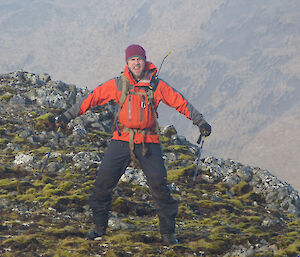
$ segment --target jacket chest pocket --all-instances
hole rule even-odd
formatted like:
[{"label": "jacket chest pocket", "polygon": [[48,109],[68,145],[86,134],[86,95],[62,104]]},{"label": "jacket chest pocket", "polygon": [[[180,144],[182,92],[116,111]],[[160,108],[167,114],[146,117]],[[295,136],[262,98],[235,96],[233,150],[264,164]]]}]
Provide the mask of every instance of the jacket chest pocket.
[{"label": "jacket chest pocket", "polygon": [[147,97],[143,94],[129,94],[126,99],[124,103],[120,112],[119,119],[120,122],[127,127],[133,128],[137,128],[141,129],[148,128],[152,127],[154,123],[151,108],[151,106],[149,105]]}]

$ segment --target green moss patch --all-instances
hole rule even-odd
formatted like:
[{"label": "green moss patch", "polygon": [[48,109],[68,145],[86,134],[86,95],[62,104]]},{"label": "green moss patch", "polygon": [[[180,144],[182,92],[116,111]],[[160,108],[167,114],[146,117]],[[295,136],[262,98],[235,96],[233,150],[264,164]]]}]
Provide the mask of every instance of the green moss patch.
[{"label": "green moss patch", "polygon": [[42,115],[36,118],[35,119],[35,123],[34,128],[39,131],[50,131],[54,129],[54,115],[52,113],[48,113],[43,115]]}]

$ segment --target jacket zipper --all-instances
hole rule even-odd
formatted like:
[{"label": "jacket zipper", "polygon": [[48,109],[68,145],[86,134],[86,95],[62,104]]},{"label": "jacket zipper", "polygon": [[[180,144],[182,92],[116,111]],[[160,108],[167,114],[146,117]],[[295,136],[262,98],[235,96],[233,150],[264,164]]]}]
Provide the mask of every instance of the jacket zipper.
[{"label": "jacket zipper", "polygon": [[129,121],[132,121],[132,111],[131,108],[132,110],[131,103],[131,95],[129,95],[128,104],[128,111]]},{"label": "jacket zipper", "polygon": [[143,117],[145,106],[146,108],[145,100],[145,96],[143,95],[140,97],[142,98],[141,101],[140,116],[140,123],[143,119]]}]

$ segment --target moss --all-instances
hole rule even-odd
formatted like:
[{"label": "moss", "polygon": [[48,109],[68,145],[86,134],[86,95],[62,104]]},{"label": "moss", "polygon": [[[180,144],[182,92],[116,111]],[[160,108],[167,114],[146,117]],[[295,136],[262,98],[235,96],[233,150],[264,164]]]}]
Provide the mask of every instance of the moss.
[{"label": "moss", "polygon": [[261,253],[256,253],[255,257],[274,257],[274,253],[273,250],[269,250],[271,251],[265,251]]},{"label": "moss", "polygon": [[184,176],[185,172],[185,169],[179,169],[175,170],[172,170],[168,171],[167,175],[168,177],[168,181],[172,182],[177,181],[180,177]]},{"label": "moss", "polygon": [[290,232],[287,234],[286,235],[282,233],[283,234],[278,235],[276,238],[277,241],[280,246],[280,248],[286,249],[287,248],[291,245],[299,247],[299,251],[300,249],[300,235],[299,226],[296,231],[293,231],[297,233],[294,233]]},{"label": "moss", "polygon": [[195,165],[194,164],[180,169],[170,170],[169,170],[167,174],[168,178],[168,179],[170,182],[174,182],[178,180],[180,178],[187,175],[189,173],[194,170]]},{"label": "moss", "polygon": [[[84,252],[88,253],[90,249],[90,245],[88,241],[83,238],[77,237],[71,237],[73,238],[68,237],[66,238],[61,240],[59,244],[59,248],[72,250],[75,251],[80,252]],[[74,232],[76,232],[75,230]]]},{"label": "moss", "polygon": [[8,193],[7,195],[7,191],[2,191],[0,195],[0,199],[11,199],[11,197]]},{"label": "moss", "polygon": [[24,195],[19,195],[17,196],[17,200],[22,201],[27,201],[31,202],[35,200],[36,200],[36,195],[34,194],[22,194]]},{"label": "moss", "polygon": [[299,230],[300,226],[300,219],[296,218],[294,220],[288,223],[288,227],[291,229],[295,229]]},{"label": "moss", "polygon": [[0,127],[0,135],[5,135],[6,133],[6,128],[2,127]]},{"label": "moss", "polygon": [[5,138],[1,138],[0,141],[0,145],[6,145],[9,141],[9,140]]},{"label": "moss", "polygon": [[116,245],[124,243],[129,244],[127,243],[132,243],[131,240],[131,235],[129,233],[121,232],[115,235],[110,236],[109,241],[116,244]]},{"label": "moss", "polygon": [[75,174],[77,173],[73,173],[66,171],[66,175],[64,175],[64,179],[67,180],[75,180],[82,177],[82,174],[77,174],[79,173]]},{"label": "moss", "polygon": [[19,137],[19,135],[15,135],[14,139],[13,137],[13,142],[16,143],[22,143],[26,142],[26,139],[24,138]]},{"label": "moss", "polygon": [[127,200],[122,197],[118,197],[113,203],[112,206],[112,210],[115,211],[126,214],[128,214],[129,210],[128,206],[127,205]]},{"label": "moss", "polygon": [[209,240],[201,239],[196,241],[190,242],[187,244],[191,249],[196,250],[202,249],[203,250],[208,251],[213,254],[221,253],[226,251],[228,249],[228,245],[223,241],[222,240],[218,240],[211,242]]},{"label": "moss", "polygon": [[203,219],[201,222],[200,220],[201,224],[202,224],[206,226],[210,226],[213,227],[219,224],[219,222],[220,221],[216,220],[210,218],[207,218]]},{"label": "moss", "polygon": [[191,216],[197,216],[192,210],[185,205],[184,204],[180,204],[178,210],[178,218],[181,218]]},{"label": "moss", "polygon": [[54,189],[43,190],[44,192],[44,196],[48,197],[52,197],[56,195],[62,195],[64,194],[64,190],[58,188],[54,188]]},{"label": "moss", "polygon": [[42,191],[46,192],[47,191],[54,188],[54,185],[49,183],[50,184],[46,184],[43,189]]},{"label": "moss", "polygon": [[245,202],[249,203],[253,203],[253,201],[255,201],[259,203],[263,203],[265,202],[265,198],[264,198],[263,194],[258,194],[252,191],[249,192],[239,197],[239,199],[240,199]]},{"label": "moss", "polygon": [[287,256],[299,256],[300,250],[300,240],[296,241],[288,246],[284,249],[282,249],[275,253],[275,255],[276,257]]},{"label": "moss", "polygon": [[33,186],[36,188],[42,188],[46,185],[40,180],[36,180],[33,182]]},{"label": "moss", "polygon": [[35,111],[33,111],[29,113],[30,116],[34,118],[38,115],[37,114]]},{"label": "moss", "polygon": [[29,234],[31,235],[21,235],[15,236],[6,240],[2,243],[3,246],[8,247],[15,249],[19,249],[24,251],[29,250],[33,250],[39,248],[37,247],[41,247],[41,243],[38,239],[38,236],[34,234]]},{"label": "moss", "polygon": [[0,172],[3,173],[7,171],[7,167],[4,165],[0,164]]},{"label": "moss", "polygon": [[0,98],[0,100],[6,100],[4,101],[9,102],[13,95],[11,94],[4,94],[6,95],[2,95]]},{"label": "moss", "polygon": [[243,209],[244,207],[244,206],[240,200],[238,199],[227,199],[226,202],[227,202],[238,208],[239,208]]},{"label": "moss", "polygon": [[293,231],[286,234],[290,237],[299,237],[300,239],[300,232],[294,231]]},{"label": "moss", "polygon": [[172,140],[168,137],[164,136],[160,136],[159,139],[161,143],[161,144],[165,145],[169,145],[169,142]]},{"label": "moss", "polygon": [[235,195],[240,196],[248,192],[249,192],[250,188],[251,188],[247,182],[243,181],[240,182],[232,187],[231,186],[231,190],[234,194],[235,192]]},{"label": "moss", "polygon": [[108,138],[112,137],[112,133],[110,133],[103,131],[97,130],[93,130],[92,133],[96,133],[95,134],[100,136],[103,137],[108,137]]},{"label": "moss", "polygon": [[68,208],[79,208],[79,209],[85,204],[87,204],[88,194],[74,195],[59,195],[64,193],[63,192],[62,190],[57,189],[58,191],[55,189],[52,190],[47,192],[48,195],[49,193],[51,197],[50,198],[47,194],[43,206],[47,208],[51,207],[60,210],[64,210]]},{"label": "moss", "polygon": [[36,118],[35,119],[35,124],[34,126],[36,130],[43,131],[50,131],[54,129],[54,115],[52,113],[49,113],[42,115]]},{"label": "moss", "polygon": [[175,251],[173,250],[167,250],[169,251],[165,252],[165,256],[168,257],[180,257],[180,255],[177,255]]},{"label": "moss", "polygon": [[74,186],[74,183],[71,181],[67,181],[63,182],[63,183],[59,185],[59,188],[65,191],[69,190],[70,188]]},{"label": "moss", "polygon": [[173,169],[176,168],[174,169],[178,168],[177,169],[181,166],[182,160],[179,160],[177,159],[173,161],[168,163],[167,168],[169,169]]},{"label": "moss", "polygon": [[246,233],[252,234],[258,236],[262,233],[264,234],[264,231],[262,231],[263,228],[259,225],[254,225],[250,223],[245,223],[245,230],[244,228],[243,232]]},{"label": "moss", "polygon": [[66,237],[73,234],[75,234],[79,231],[74,227],[70,226],[66,226],[62,228],[60,228],[50,227],[45,229],[44,233],[49,234],[47,235],[62,237],[60,236]]},{"label": "moss", "polygon": [[19,185],[20,184],[19,180],[13,179],[1,179],[0,182],[0,188],[3,189],[11,191],[18,191]]},{"label": "moss", "polygon": [[32,153],[37,154],[45,154],[49,152],[50,151],[50,147],[46,147],[45,146],[32,150]]},{"label": "moss", "polygon": [[[54,252],[54,250],[50,251],[50,255],[48,256],[58,257],[85,257],[87,256],[86,254],[88,253],[82,253],[84,254],[74,252],[69,250],[59,249],[55,250]],[[47,256],[49,255],[45,255]]]},{"label": "moss", "polygon": [[248,216],[246,217],[248,221],[249,220],[251,222],[260,223],[262,220],[263,219],[259,216]]},{"label": "moss", "polygon": [[105,255],[107,257],[115,257],[122,256],[118,254],[113,250],[108,251]]},{"label": "moss", "polygon": [[49,177],[44,175],[41,180],[41,182],[45,184],[52,183],[53,183],[53,179]]},{"label": "moss", "polygon": [[196,157],[192,154],[185,154],[181,153],[178,157],[177,159],[180,160],[194,160],[195,158]]},{"label": "moss", "polygon": [[188,151],[188,147],[184,145],[172,145],[164,147],[163,151],[166,152],[174,152],[172,151],[180,152],[184,153]]}]

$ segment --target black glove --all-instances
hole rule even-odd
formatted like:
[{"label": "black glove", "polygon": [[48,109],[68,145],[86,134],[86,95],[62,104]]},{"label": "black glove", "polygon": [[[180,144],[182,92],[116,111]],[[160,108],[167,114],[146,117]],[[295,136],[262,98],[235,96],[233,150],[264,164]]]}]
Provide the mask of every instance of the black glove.
[{"label": "black glove", "polygon": [[64,116],[63,114],[55,118],[55,125],[57,129],[60,128],[65,128],[67,123],[68,123],[68,120],[65,115]]},{"label": "black glove", "polygon": [[199,127],[200,133],[201,135],[206,137],[210,135],[211,133],[211,126],[206,122],[204,123],[202,123]]}]

